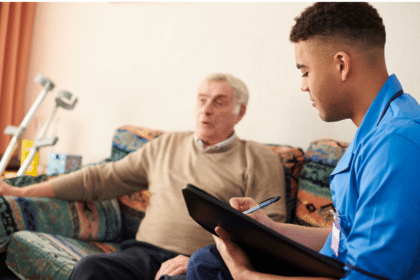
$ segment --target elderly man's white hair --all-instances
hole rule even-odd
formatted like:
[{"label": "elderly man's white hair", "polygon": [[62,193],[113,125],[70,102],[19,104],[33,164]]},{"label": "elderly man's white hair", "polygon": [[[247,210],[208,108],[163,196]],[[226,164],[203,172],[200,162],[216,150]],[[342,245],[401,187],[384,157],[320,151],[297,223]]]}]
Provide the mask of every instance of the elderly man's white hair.
[{"label": "elderly man's white hair", "polygon": [[234,90],[235,96],[235,100],[237,104],[243,104],[247,105],[249,98],[249,93],[247,88],[244,82],[230,74],[220,73],[209,74],[205,79],[205,80],[210,81],[227,81]]}]

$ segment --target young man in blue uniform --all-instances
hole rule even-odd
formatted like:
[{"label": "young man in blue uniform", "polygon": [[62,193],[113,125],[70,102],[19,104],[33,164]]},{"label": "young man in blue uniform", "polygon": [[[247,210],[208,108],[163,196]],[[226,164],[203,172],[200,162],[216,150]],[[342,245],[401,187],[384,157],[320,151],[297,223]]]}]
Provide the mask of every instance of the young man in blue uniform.
[{"label": "young man in blue uniform", "polygon": [[[384,56],[385,30],[381,18],[373,7],[366,3],[317,3],[307,9],[298,17],[290,35],[290,40],[294,43],[296,64],[302,75],[302,91],[308,92],[313,105],[318,111],[321,119],[328,122],[351,119],[358,129],[350,146],[330,176],[330,185],[337,218],[336,228],[314,228],[272,222],[261,210],[251,214],[253,218],[282,234],[323,254],[340,260],[346,264],[344,279],[420,279],[420,225],[417,220],[420,213],[420,106],[409,94],[403,92],[402,87],[395,75],[388,75]],[[187,279],[286,279],[282,276],[262,274],[254,270],[245,253],[231,241],[223,228],[217,227],[216,246],[203,248],[192,255],[187,272]],[[231,205],[242,212],[256,205],[255,200],[244,198],[231,199]]]}]

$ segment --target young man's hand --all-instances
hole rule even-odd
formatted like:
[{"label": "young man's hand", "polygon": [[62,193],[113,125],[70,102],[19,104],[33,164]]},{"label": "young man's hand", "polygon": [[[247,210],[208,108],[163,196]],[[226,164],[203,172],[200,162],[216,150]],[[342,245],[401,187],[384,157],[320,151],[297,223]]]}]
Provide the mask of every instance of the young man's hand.
[{"label": "young man's hand", "polygon": [[[252,208],[253,207],[257,206],[257,204],[252,198],[246,197],[234,197],[236,198],[231,198],[229,202],[232,207],[237,210],[243,212]],[[259,210],[247,215],[264,225],[270,228],[273,226],[274,221],[267,216],[263,210]]]},{"label": "young man's hand", "polygon": [[231,241],[226,231],[222,227],[218,226],[215,230],[218,236],[213,236],[218,250],[232,275],[233,279],[242,278],[237,275],[248,272],[255,271],[251,264],[248,257],[242,249],[237,245]]}]

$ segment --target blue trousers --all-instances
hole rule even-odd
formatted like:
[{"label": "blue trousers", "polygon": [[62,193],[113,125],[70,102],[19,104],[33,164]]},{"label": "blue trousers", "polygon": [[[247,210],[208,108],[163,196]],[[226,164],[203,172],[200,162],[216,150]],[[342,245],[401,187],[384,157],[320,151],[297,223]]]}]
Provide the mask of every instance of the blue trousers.
[{"label": "blue trousers", "polygon": [[[179,253],[169,251],[151,244],[134,240],[126,241],[121,244],[121,250],[107,254],[100,254],[90,255],[81,259],[76,265],[69,278],[72,280],[116,279],[114,280],[153,280],[162,263],[179,255]],[[160,278],[160,280],[178,280],[185,279],[185,275],[172,277],[165,275]]]},{"label": "blue trousers", "polygon": [[233,279],[229,271],[215,245],[211,245],[200,249],[193,253],[189,261],[188,266],[186,277],[187,280],[205,280],[209,279],[214,280],[233,280]]}]

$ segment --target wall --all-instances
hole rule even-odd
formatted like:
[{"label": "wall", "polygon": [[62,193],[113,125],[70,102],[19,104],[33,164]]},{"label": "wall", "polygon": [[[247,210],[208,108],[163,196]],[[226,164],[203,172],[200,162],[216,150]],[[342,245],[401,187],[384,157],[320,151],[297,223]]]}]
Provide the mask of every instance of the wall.
[{"label": "wall", "polygon": [[[294,19],[309,3],[69,3],[37,3],[35,22],[27,85],[26,112],[42,89],[32,80],[40,71],[56,84],[56,88],[45,100],[26,133],[27,138],[34,139],[36,130],[43,124],[53,108],[55,95],[58,90],[68,90],[80,98],[74,111],[59,110],[49,131],[49,136],[59,136],[59,141],[55,146],[41,150],[41,165],[46,166],[48,153],[52,152],[82,155],[84,164],[101,160],[109,156],[112,136],[116,128],[122,125],[133,124],[170,131],[177,130],[193,130],[193,111],[197,86],[206,75],[213,72],[229,72],[244,80],[248,85],[251,95],[247,113],[236,130],[239,137],[267,143],[281,143],[306,148],[311,140],[323,137],[330,137],[350,142],[357,128],[348,120],[336,123],[324,123],[318,116],[317,110],[312,107],[307,94],[300,91],[301,74],[295,67],[293,44],[287,39]],[[389,72],[397,74],[405,89],[420,101],[420,92],[417,87],[420,43],[419,33],[420,23],[420,3],[373,3],[383,18],[387,29],[386,53]]]}]

